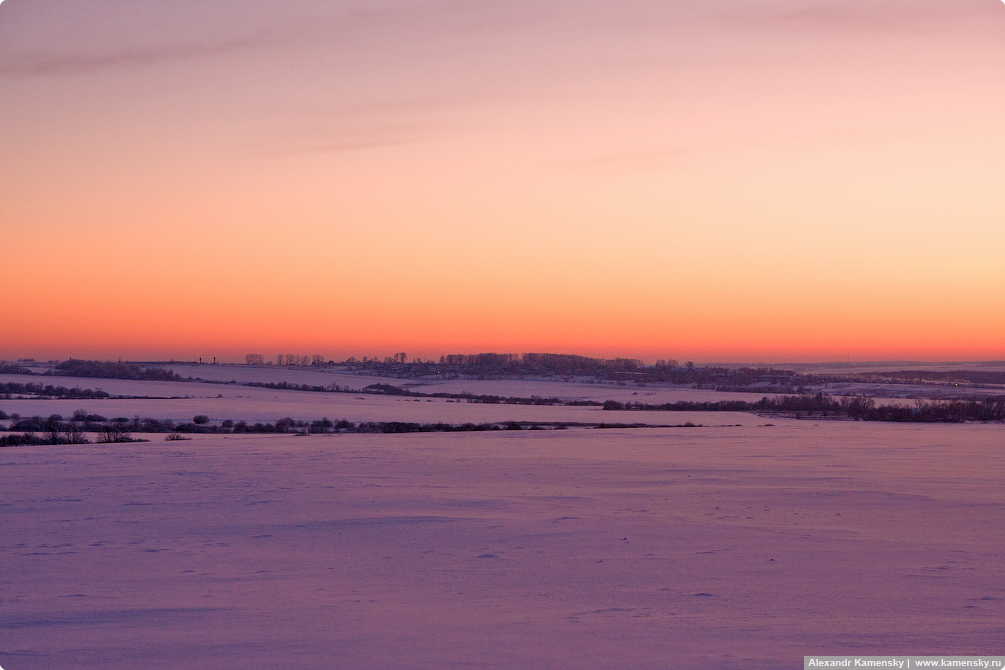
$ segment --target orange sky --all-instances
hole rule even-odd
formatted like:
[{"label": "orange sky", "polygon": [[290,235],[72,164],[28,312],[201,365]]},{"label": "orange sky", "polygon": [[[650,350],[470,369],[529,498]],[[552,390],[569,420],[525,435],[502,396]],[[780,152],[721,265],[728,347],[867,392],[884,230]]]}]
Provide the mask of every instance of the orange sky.
[{"label": "orange sky", "polygon": [[4,245],[0,357],[243,358],[245,352],[319,354],[328,356],[546,351],[686,360],[1005,359],[1005,262],[1005,129],[1005,5],[999,0],[708,0],[601,2],[216,1],[157,3],[100,0],[7,0],[0,5],[0,233]]}]

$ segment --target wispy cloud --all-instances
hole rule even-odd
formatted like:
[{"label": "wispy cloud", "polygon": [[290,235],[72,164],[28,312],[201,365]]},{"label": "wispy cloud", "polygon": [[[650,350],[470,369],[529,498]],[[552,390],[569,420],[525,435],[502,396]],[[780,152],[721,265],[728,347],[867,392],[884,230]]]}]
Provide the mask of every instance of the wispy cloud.
[{"label": "wispy cloud", "polygon": [[440,2],[377,7],[361,5],[312,13],[309,7],[292,4],[274,7],[252,16],[235,16],[233,21],[216,25],[182,25],[168,33],[171,37],[143,35],[145,26],[139,25],[134,35],[108,35],[106,41],[113,44],[98,46],[81,44],[74,48],[62,44],[21,51],[5,50],[0,43],[0,77],[79,76],[116,68],[145,67],[180,61],[198,61],[268,49],[293,49],[316,46],[335,52],[346,50],[351,53],[369,40],[378,45],[393,45],[397,48],[416,42],[442,44],[459,35],[514,30],[531,21],[518,6],[507,10],[506,3],[491,1],[478,3]]},{"label": "wispy cloud", "polygon": [[478,99],[474,96],[446,95],[438,96],[360,101],[341,105],[315,108],[306,113],[301,111],[280,114],[275,118],[279,126],[271,131],[264,132],[261,139],[245,145],[239,152],[245,156],[259,158],[277,158],[303,154],[335,154],[398,146],[424,141],[442,130],[442,117],[454,108],[476,103]]},{"label": "wispy cloud", "polygon": [[108,69],[135,66],[150,66],[165,62],[228,55],[261,47],[268,43],[259,36],[248,36],[221,41],[164,45],[129,46],[101,53],[25,54],[13,55],[0,64],[0,75],[16,77],[84,75]]},{"label": "wispy cloud", "polygon": [[352,130],[348,129],[340,131],[336,129],[326,132],[303,133],[299,135],[282,135],[245,145],[239,152],[246,157],[271,159],[310,154],[339,154],[406,145],[422,140],[428,133],[429,129],[416,125],[401,125]]},{"label": "wispy cloud", "polygon": [[728,15],[750,28],[767,27],[797,33],[866,33],[895,34],[923,32],[932,29],[944,30],[950,26],[984,16],[1001,9],[990,3],[955,3],[930,0],[887,0],[880,2],[873,0],[816,0],[811,2],[770,2],[752,3],[742,8],[729,11]]}]

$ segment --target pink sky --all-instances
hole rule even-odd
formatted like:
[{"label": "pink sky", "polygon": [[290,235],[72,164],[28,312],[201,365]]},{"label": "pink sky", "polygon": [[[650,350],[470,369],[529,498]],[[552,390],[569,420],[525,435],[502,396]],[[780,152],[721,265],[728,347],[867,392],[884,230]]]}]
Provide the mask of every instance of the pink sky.
[{"label": "pink sky", "polygon": [[610,2],[171,2],[5,0],[0,7],[0,228],[4,247],[0,358],[94,356],[243,358],[243,353],[322,353],[330,357],[489,351],[546,351],[702,360],[1005,359],[1004,249],[1005,245],[1005,5],[999,0],[875,1],[709,0]]}]

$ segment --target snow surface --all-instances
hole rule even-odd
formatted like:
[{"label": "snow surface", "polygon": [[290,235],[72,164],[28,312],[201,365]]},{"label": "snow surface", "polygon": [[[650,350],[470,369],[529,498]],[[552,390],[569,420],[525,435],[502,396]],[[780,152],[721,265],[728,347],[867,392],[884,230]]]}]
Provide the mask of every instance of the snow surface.
[{"label": "snow surface", "polygon": [[[285,417],[301,420],[330,419],[355,421],[400,421],[420,423],[486,423],[511,421],[540,422],[617,423],[641,423],[653,425],[677,425],[688,421],[710,425],[731,424],[756,421],[756,417],[750,413],[708,412],[604,411],[598,407],[513,405],[470,403],[461,400],[408,398],[382,395],[280,391],[248,387],[216,386],[188,383],[175,383],[183,389],[198,392],[208,387],[212,394],[195,397],[157,398],[60,399],[19,398],[0,401],[0,408],[9,415],[16,413],[24,417],[58,414],[67,418],[79,409],[106,417],[170,419],[177,422],[189,422],[197,415],[206,415],[215,423],[228,419],[249,422],[272,422]],[[157,382],[121,382],[121,387],[131,394],[143,394],[147,385],[161,387],[171,383]],[[117,380],[99,380],[106,391],[111,392],[119,384],[105,384]]]},{"label": "snow surface", "polygon": [[[33,397],[0,399],[0,411],[25,417],[59,415],[69,418],[78,409],[110,418],[133,417],[191,421],[195,415],[206,415],[214,422],[226,421],[272,422],[285,417],[301,420],[400,421],[423,423],[483,423],[508,421],[644,423],[662,425],[674,425],[686,422],[722,424],[752,421],[753,415],[734,413],[658,412],[606,412],[598,407],[572,407],[469,403],[463,400],[418,398],[364,394],[291,391],[220,384],[0,375],[0,381],[103,390],[114,395],[139,397],[95,399],[42,399]],[[606,387],[607,392],[594,396],[565,394],[566,398],[615,399],[648,403],[688,401],[759,400],[760,394],[732,394],[686,389],[662,389],[657,397],[645,388],[635,392],[619,387]],[[550,382],[516,382],[519,386],[506,387],[507,381],[465,382],[472,388],[484,389],[471,393],[524,397],[552,397],[549,393],[557,384]],[[584,384],[587,390],[605,388]],[[437,392],[424,387],[421,392]],[[463,388],[448,393],[461,393]]]},{"label": "snow surface", "polygon": [[[744,415],[743,427],[341,436],[198,436],[186,442],[0,449],[0,665],[9,670],[82,668],[123,669],[346,668],[794,668],[806,654],[996,654],[1005,635],[1005,528],[1000,484],[1005,471],[1001,425],[928,426],[771,420]],[[434,405],[482,412],[489,405]]]},{"label": "snow surface", "polygon": [[[138,397],[98,399],[41,399],[32,397],[0,399],[0,410],[25,417],[59,415],[69,418],[78,409],[110,418],[133,417],[191,421],[195,415],[207,415],[213,423],[226,420],[270,423],[285,417],[301,420],[400,421],[416,422],[481,423],[509,421],[642,423],[673,426],[687,421],[704,424],[749,423],[753,415],[729,413],[664,412],[604,412],[598,407],[574,407],[468,403],[462,400],[417,398],[364,394],[288,391],[226,384],[0,375],[0,382],[31,383],[87,389],[100,389],[113,395]],[[414,388],[423,393],[441,392],[524,397],[557,397],[568,400],[612,400],[658,404],[682,401],[713,402],[732,400],[755,402],[765,394],[720,392],[685,388],[627,388],[607,385],[526,380],[455,380]],[[335,377],[337,384],[362,387],[374,382],[372,377],[352,382],[326,373],[303,373]],[[911,404],[910,400],[884,399],[877,402]],[[288,380],[294,383],[315,383],[294,378]],[[380,383],[401,382],[384,378]],[[202,366],[213,370],[226,366]],[[279,377],[262,377],[275,382]],[[263,375],[274,371],[266,368]]]}]

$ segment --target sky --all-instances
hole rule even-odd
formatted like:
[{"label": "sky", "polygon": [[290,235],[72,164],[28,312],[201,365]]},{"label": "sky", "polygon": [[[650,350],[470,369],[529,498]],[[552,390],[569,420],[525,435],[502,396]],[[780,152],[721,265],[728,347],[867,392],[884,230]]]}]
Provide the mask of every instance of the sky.
[{"label": "sky", "polygon": [[5,0],[0,6],[0,358],[243,359],[245,353],[368,356],[534,351],[704,361],[1005,360],[1005,4],[1000,0],[469,0],[465,1]]}]

